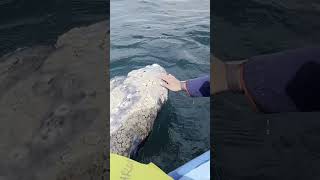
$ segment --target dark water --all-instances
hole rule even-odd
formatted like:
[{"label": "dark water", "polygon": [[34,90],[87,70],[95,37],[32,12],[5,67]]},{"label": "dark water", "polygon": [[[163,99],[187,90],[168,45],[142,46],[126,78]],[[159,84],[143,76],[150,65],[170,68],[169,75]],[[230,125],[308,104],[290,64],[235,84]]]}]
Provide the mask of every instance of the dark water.
[{"label": "dark water", "polygon": [[318,33],[320,29],[320,2],[316,0],[308,0],[304,1],[298,0],[273,0],[269,1],[257,0],[245,0],[241,1],[225,0],[226,1],[218,0],[213,3],[212,16],[211,20],[213,36],[212,42],[214,46],[215,55],[224,59],[236,59],[247,58],[256,55],[281,51],[287,49],[316,45],[320,45],[320,34]]},{"label": "dark water", "polygon": [[[318,121],[320,116],[320,112],[303,113],[299,112],[293,113],[268,114],[254,113],[244,96],[239,94],[225,93],[214,97],[212,104],[213,109],[212,134],[211,139],[215,146],[217,171],[221,179],[274,179],[281,177],[285,179],[311,179],[309,175],[319,172],[316,155],[320,153],[316,142],[319,136],[318,131],[320,125]],[[226,61],[244,59],[256,55],[272,53],[295,48],[320,45],[320,2],[315,0],[300,1],[296,0],[274,0],[270,1],[254,0],[235,1],[231,0],[214,1],[211,19],[214,49],[215,56]],[[309,167],[312,163],[314,168]]]},{"label": "dark water", "polygon": [[11,51],[21,47],[43,44],[52,44],[56,42],[57,37],[73,27],[89,24],[108,18],[109,14],[109,5],[107,1],[101,0],[91,0],[93,1],[85,0],[48,0],[44,1],[40,0],[4,0],[0,2],[0,55]]},{"label": "dark water", "polygon": [[[130,71],[151,64],[156,63],[162,66],[169,72],[182,80],[196,77],[210,72],[209,61],[210,42],[209,19],[210,15],[209,10],[209,0],[203,0],[195,2],[189,0],[175,0],[171,1],[165,0],[156,1],[144,0],[125,1],[121,0],[111,0],[111,30],[110,34],[111,44],[111,63],[110,70],[111,76],[125,75]],[[147,141],[138,153],[137,160],[141,162],[153,162],[164,170],[169,171],[209,149],[209,98],[199,98],[193,99],[183,94],[170,93],[168,102],[159,114],[155,122],[153,131]]]}]

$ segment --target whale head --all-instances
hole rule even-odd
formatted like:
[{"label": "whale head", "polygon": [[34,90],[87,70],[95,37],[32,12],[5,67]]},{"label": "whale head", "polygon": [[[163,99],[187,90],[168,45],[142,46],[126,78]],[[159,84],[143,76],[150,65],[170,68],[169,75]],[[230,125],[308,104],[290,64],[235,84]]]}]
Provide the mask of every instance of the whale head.
[{"label": "whale head", "polygon": [[134,152],[137,150],[139,144],[144,141],[151,131],[158,112],[159,112],[161,108],[168,98],[168,90],[161,86],[161,82],[160,75],[166,72],[164,68],[157,64],[153,64],[140,69],[129,72],[127,76],[122,76],[111,79],[110,84],[110,152],[129,157]]}]

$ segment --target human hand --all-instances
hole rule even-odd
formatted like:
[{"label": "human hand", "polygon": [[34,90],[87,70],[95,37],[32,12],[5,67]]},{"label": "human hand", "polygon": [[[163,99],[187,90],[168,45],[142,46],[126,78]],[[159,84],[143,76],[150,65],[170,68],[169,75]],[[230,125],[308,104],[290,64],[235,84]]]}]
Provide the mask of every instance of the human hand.
[{"label": "human hand", "polygon": [[161,85],[166,88],[170,90],[175,92],[180,91],[186,89],[184,88],[185,84],[186,83],[182,82],[172,75],[170,74],[162,74],[160,77],[160,78],[162,81]]}]

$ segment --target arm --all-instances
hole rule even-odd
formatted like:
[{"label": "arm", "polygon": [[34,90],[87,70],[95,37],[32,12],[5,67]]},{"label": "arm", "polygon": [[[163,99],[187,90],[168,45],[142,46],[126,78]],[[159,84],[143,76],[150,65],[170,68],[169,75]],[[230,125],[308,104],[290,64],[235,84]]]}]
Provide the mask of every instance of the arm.
[{"label": "arm", "polygon": [[162,75],[161,78],[163,82],[162,86],[163,86],[172,91],[178,92],[179,91],[185,91],[189,96],[194,97],[209,97],[210,95],[210,78],[208,75],[206,76],[201,77],[193,79],[190,79],[186,81],[180,81],[170,74],[166,75]]},{"label": "arm", "polygon": [[185,91],[192,97],[209,97],[210,95],[210,78],[207,74],[207,76],[204,76],[193,79],[190,79],[185,82]]},{"label": "arm", "polygon": [[320,94],[319,96],[320,88],[319,80],[320,74],[320,48],[304,48],[266,55],[257,56],[252,58],[242,66],[242,79],[245,92],[258,109],[264,112],[270,113],[279,112],[302,111],[316,111],[320,110]]},{"label": "arm", "polygon": [[244,93],[253,106],[255,110],[267,113],[303,111],[316,111],[320,110],[320,86],[319,82],[320,72],[320,48],[304,48],[266,55],[255,56],[245,61],[223,62],[216,59],[211,68],[215,72],[217,68],[222,69],[219,74],[214,74],[213,87],[213,94],[225,91],[231,91]]}]

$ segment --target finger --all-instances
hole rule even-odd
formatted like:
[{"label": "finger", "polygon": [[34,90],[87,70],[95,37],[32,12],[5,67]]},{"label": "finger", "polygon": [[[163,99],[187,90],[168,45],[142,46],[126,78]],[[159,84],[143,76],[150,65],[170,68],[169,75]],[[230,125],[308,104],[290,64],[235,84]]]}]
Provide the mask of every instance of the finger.
[{"label": "finger", "polygon": [[165,80],[161,79],[160,85],[161,84],[170,84]]},{"label": "finger", "polygon": [[170,77],[168,75],[164,75],[160,77],[161,79],[167,82],[169,81]]},{"label": "finger", "polygon": [[160,84],[161,86],[166,88],[169,89],[169,85],[164,81],[163,80]]}]

